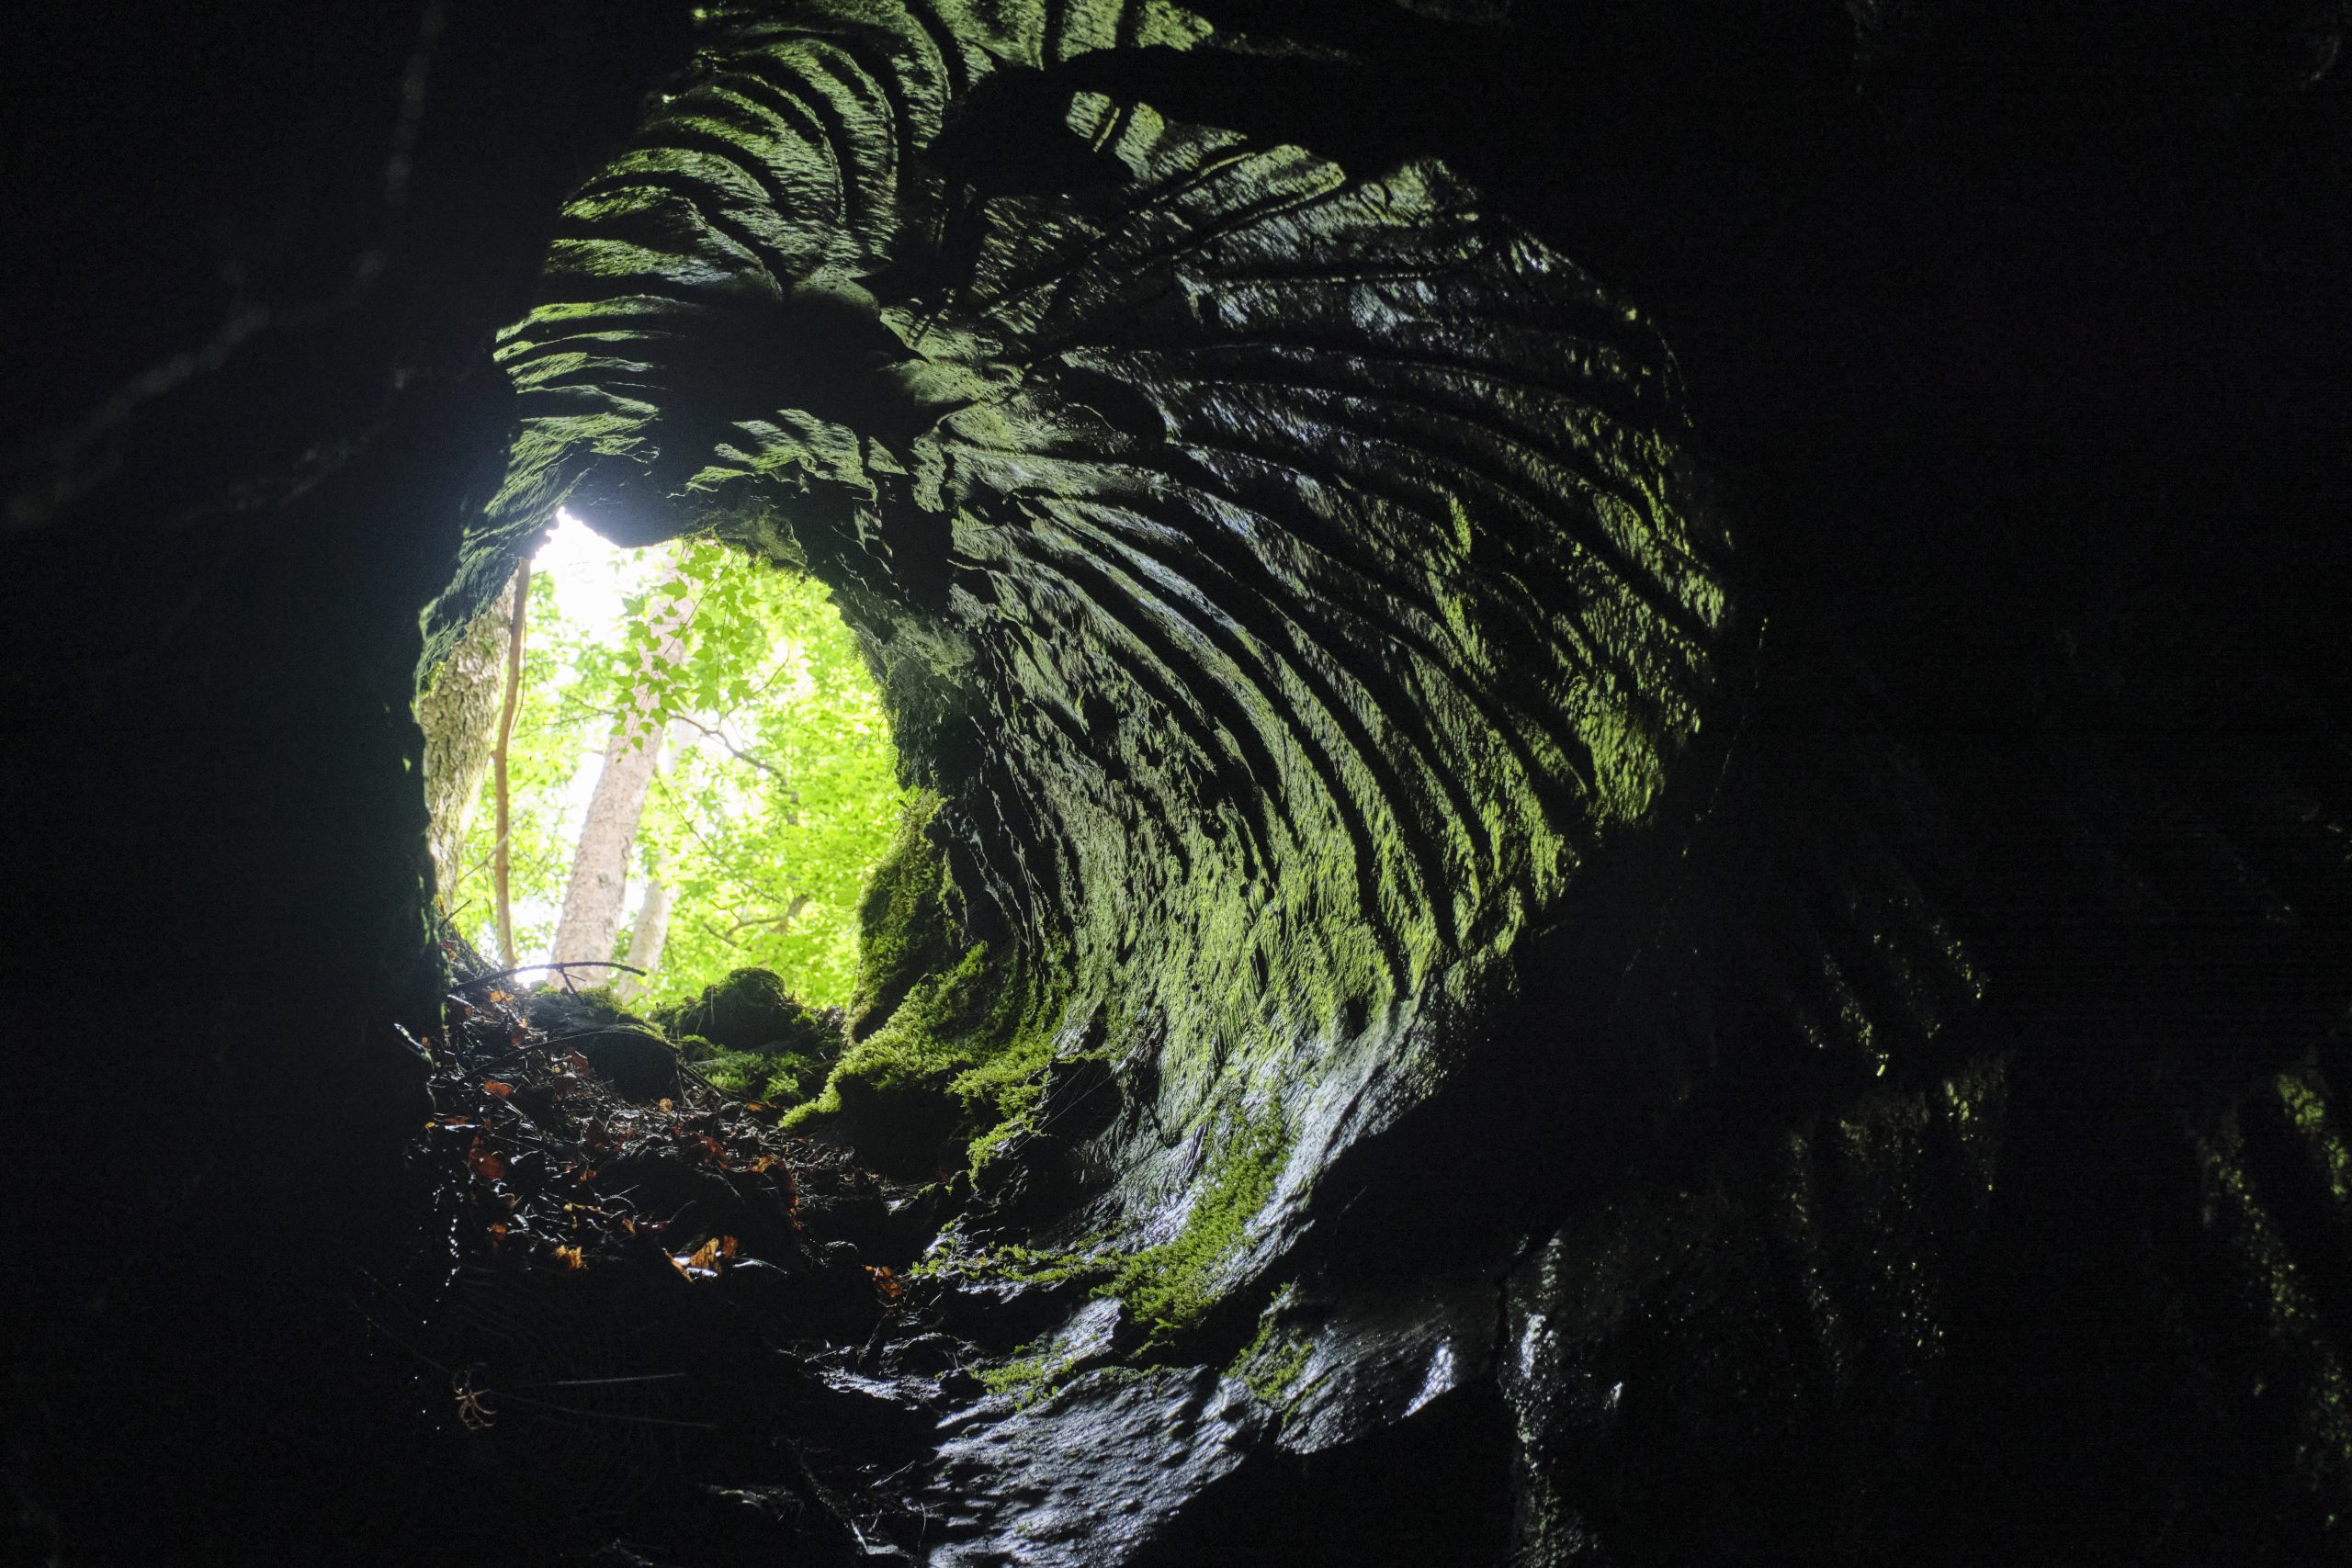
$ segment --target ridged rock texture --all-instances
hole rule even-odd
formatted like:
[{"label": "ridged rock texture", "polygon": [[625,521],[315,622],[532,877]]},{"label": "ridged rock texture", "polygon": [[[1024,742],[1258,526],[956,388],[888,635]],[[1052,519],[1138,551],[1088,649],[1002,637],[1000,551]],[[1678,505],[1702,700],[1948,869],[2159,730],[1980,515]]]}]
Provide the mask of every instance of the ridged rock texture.
[{"label": "ridged rock texture", "polygon": [[[1728,526],[1699,479],[1672,357],[1639,312],[1428,158],[1343,164],[1304,146],[1161,111],[1094,55],[1156,67],[1255,47],[1167,6],[918,4],[710,7],[694,64],[662,95],[631,148],[571,199],[534,309],[501,342],[523,409],[508,473],[440,621],[453,627],[560,502],[635,542],[707,528],[831,583],[884,678],[913,775],[944,800],[924,835],[944,870],[941,968],[867,1016],[817,1121],[910,1174],[951,1173],[978,1133],[976,1190],[926,1265],[968,1296],[1043,1294],[1023,1361],[978,1327],[973,1353],[1031,1371],[1039,1386],[959,1417],[922,1506],[938,1562],[1124,1562],[1251,1446],[1317,1451],[1354,1441],[1491,1371],[1518,1430],[1515,1562],[1728,1550],[1762,1518],[1862,1560],[1878,1549],[1869,1500],[1925,1461],[1884,1431],[1919,1427],[1939,1404],[1952,1286],[1999,1195],[2011,1043],[1982,1011],[1988,981],[1954,910],[1981,894],[1937,784],[1902,747],[1751,736],[1771,679],[1734,605]],[[1484,1105],[1489,1150],[1593,1194],[1546,1237],[1541,1203],[1421,1168],[1466,1157],[1436,1106]],[[1691,1485],[1714,1462],[1747,1477],[1821,1465],[1847,1479],[1801,1503],[1732,1488],[1706,1504],[1591,1488],[1628,1462]],[[1585,1169],[1580,1124],[1651,1117],[1659,1150]],[[2346,1466],[2327,1360],[2313,1375],[2315,1476]],[[1573,1022],[1538,1053],[1511,1046],[1537,1011]]]},{"label": "ridged rock texture", "polygon": [[[970,6],[718,7],[694,67],[664,94],[634,146],[570,201],[537,306],[500,349],[525,411],[512,468],[481,536],[527,538],[559,502],[635,541],[710,525],[831,582],[880,670],[917,776],[946,803],[929,825],[982,987],[1016,992],[971,1071],[1005,1086],[988,1106],[995,1160],[1015,1168],[1077,1097],[1039,1098],[1051,1067],[1091,1057],[1120,1079],[1091,1159],[1116,1178],[1022,1238],[1114,1265],[1142,1254],[1161,1267],[1129,1300],[1154,1338],[1180,1337],[1289,1248],[1336,1160],[1445,1085],[1524,932],[1554,919],[1595,862],[1652,852],[1675,773],[1702,738],[1728,626],[1726,535],[1694,480],[1670,356],[1635,310],[1424,160],[1370,172],[1054,84],[1046,73],[1091,50],[1209,47],[1204,24],[1163,5]],[[1104,1562],[1108,1544],[1079,1537],[1058,1560]],[[1321,1439],[1351,1435],[1377,1402],[1359,1401]],[[869,1056],[895,1043],[889,1021],[868,1019]],[[481,547],[475,591],[507,558]],[[1177,1463],[1162,1490],[1205,1478]],[[1016,1179],[983,1168],[983,1197]],[[1023,1529],[1012,1508],[975,1529]]]},{"label": "ridged rock texture", "polygon": [[[6,1465],[28,1554],[69,1561],[525,1561],[527,1497],[583,1499],[559,1534],[623,1562],[1406,1565],[2338,1561],[2352,1526],[2352,882],[2343,388],[2343,6],[2183,6],[2172,19],[1954,1],[1778,8],[1675,0],[1656,16],[1491,0],[771,0],[596,15],[515,2],[514,13],[435,5],[365,81],[403,107],[389,175],[375,142],[332,178],[361,259],[302,309],[262,313],[9,459],[9,526],[31,541],[9,603],[29,743],[1,774],[32,899],[23,1133],[40,1171],[7,1236],[71,1285],[7,1318],[25,1416]],[[820,1334],[777,1279],[746,1359],[708,1355],[662,1408],[759,1439],[584,1429],[473,1495],[413,1407],[421,1373],[354,1314],[355,1279],[433,1250],[397,1178],[422,1074],[390,1026],[435,1005],[424,780],[447,768],[405,704],[459,695],[516,560],[560,503],[632,545],[704,531],[829,584],[884,684],[902,758],[929,799],[868,901],[868,978],[830,1084],[795,1125],[854,1151],[865,1232],[922,1261],[875,1307],[854,1252],[831,1259],[881,1330]],[[163,319],[195,286],[89,212],[104,306]],[[644,1328],[617,1307],[595,1341],[546,1380],[638,1371]],[[239,92],[360,53],[317,23]],[[145,225],[195,234],[233,181]],[[90,1042],[117,1050],[94,1117]]]},{"label": "ridged rock texture", "polygon": [[[2000,1195],[2011,1052],[1961,912],[1992,880],[1920,757],[1892,742],[1790,740],[1767,731],[1782,681],[1822,690],[1849,672],[1766,668],[1735,607],[1728,526],[1700,479],[1672,356],[1639,312],[1429,158],[1355,161],[1154,107],[1149,88],[1259,63],[1265,47],[1167,6],[915,4],[710,7],[694,65],[661,96],[634,144],[570,201],[535,307],[499,349],[523,400],[510,468],[440,621],[454,627],[559,502],[638,542],[706,527],[831,583],[884,678],[913,775],[944,801],[925,832],[944,870],[942,967],[866,1017],[818,1121],[908,1174],[951,1173],[977,1132],[976,1192],[926,1262],[955,1292],[1046,1295],[1071,1315],[1025,1347],[974,1345],[1044,1387],[959,1418],[922,1507],[940,1562],[1125,1562],[1251,1445],[1312,1452],[1355,1441],[1491,1371],[1518,1432],[1515,1562],[1730,1551],[1760,1520],[1860,1561],[1883,1549],[1871,1501],[1929,1461],[1902,1441],[1944,1404],[1952,1290]],[[1589,1194],[1548,1235],[1544,1201],[1434,1168],[1469,1157],[1453,1120],[1475,1104],[1490,1157]],[[2330,1496],[2348,1463],[2329,1359],[2312,1364],[2305,1464]],[[1753,1479],[1697,1502],[1711,1465],[1747,1477],[1832,1472],[1797,1502]],[[1636,1159],[1607,1129],[1632,1114],[1656,1124]],[[2307,1101],[2312,1137],[2337,1137],[2324,1097]],[[2225,1173],[2231,1134],[2194,1142]]]}]

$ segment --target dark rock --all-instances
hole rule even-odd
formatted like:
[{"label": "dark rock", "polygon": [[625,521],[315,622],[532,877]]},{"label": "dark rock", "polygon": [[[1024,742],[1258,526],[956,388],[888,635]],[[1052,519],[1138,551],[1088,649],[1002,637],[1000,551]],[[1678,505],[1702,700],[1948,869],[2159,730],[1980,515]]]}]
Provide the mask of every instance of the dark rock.
[{"label": "dark rock", "polygon": [[787,993],[778,976],[765,970],[743,968],[706,987],[697,998],[664,1011],[661,1021],[675,1036],[695,1036],[724,1051],[774,1055],[795,1055],[822,1066],[839,1056],[842,1043],[839,1012],[809,1009]]},{"label": "dark rock", "polygon": [[526,996],[524,1006],[531,1022],[583,1056],[621,1095],[648,1103],[678,1095],[680,1057],[675,1047],[647,1021],[633,1017],[601,993],[572,993],[559,989],[541,989]]}]

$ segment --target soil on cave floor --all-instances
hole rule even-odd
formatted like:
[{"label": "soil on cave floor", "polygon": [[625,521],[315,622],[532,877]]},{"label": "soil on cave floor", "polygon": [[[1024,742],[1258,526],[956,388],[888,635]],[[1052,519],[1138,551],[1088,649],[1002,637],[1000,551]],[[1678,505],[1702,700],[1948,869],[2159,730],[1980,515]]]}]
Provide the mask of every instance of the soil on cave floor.
[{"label": "soil on cave floor", "polygon": [[939,1331],[935,1285],[906,1272],[938,1227],[941,1190],[893,1181],[860,1166],[849,1150],[779,1131],[780,1107],[728,1094],[625,1018],[586,1032],[560,1022],[580,1010],[548,1006],[456,942],[445,948],[455,975],[441,1032],[423,1040],[433,1109],[408,1156],[423,1243],[398,1276],[373,1281],[362,1309],[387,1360],[404,1366],[426,1445],[446,1468],[449,1528],[536,1561],[771,1561],[781,1547],[810,1562],[865,1560],[903,1530],[891,1482],[914,1469],[939,1418],[981,1393],[975,1348]]}]

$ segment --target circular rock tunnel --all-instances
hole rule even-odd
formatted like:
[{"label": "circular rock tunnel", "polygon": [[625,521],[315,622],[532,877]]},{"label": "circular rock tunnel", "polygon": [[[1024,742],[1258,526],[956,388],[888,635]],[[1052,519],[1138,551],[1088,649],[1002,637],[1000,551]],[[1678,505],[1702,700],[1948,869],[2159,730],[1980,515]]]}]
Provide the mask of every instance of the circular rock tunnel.
[{"label": "circular rock tunnel", "polygon": [[[1960,228],[1991,254],[2026,230],[2077,247],[2004,344],[2046,347],[2101,262],[2059,170],[2038,197],[1979,177],[1904,75],[1969,77],[1884,17],[1863,33],[1886,164],[1833,144],[1857,123],[1783,104],[1743,138],[1766,194],[1736,201],[1701,174],[1641,201],[1606,184],[1639,164],[1606,113],[1553,116],[1468,19],[1224,17],[1118,4],[989,10],[924,5],[713,8],[630,137],[565,202],[528,299],[486,302],[512,403],[486,378],[279,506],[344,541],[418,536],[406,511],[464,522],[458,576],[427,621],[428,664],[560,502],[637,543],[702,529],[822,578],[868,645],[910,766],[944,802],[909,858],[891,1006],[865,1021],[812,1123],[898,1177],[947,1174],[934,1269],[972,1355],[1056,1360],[1051,1386],[905,1438],[895,1548],[933,1562],[1241,1562],[1272,1538],[1299,1561],[1857,1561],[2068,1548],[2191,1561],[2211,1541],[2284,1562],[2331,1551],[2352,1450],[2343,1434],[2342,928],[2340,673],[2270,559],[2213,559],[2203,529],[2250,467],[2267,466],[2272,513],[2313,513],[2296,429],[2153,466],[2177,411],[2123,392],[2143,318],[2047,356],[2114,398],[2056,454],[2014,442],[2041,406],[1949,330],[1938,375],[1873,362],[1870,325],[1940,320],[1874,273]],[[294,1004],[261,964],[191,980],[315,1019],[389,1018],[418,990],[399,931],[416,918],[413,801],[259,840],[294,848],[315,905],[378,890]],[[1748,80],[1736,39],[1660,55],[1639,34],[1522,20],[1593,102],[1720,156],[1677,97]],[[272,1047],[187,1084],[244,1134],[254,1085],[306,1073],[388,1145],[403,1078],[344,1026],[345,1061]],[[320,679],[254,708],[252,736],[304,695],[346,728],[317,777],[397,802],[403,734]],[[356,620],[383,649],[447,570],[447,534],[411,548]],[[245,1156],[224,1231],[304,1208],[317,1168]],[[1408,54],[1424,88],[1498,84],[1451,134],[1397,83]],[[272,543],[222,569],[291,600],[306,558]],[[2250,132],[2209,186],[2322,134],[2301,121]],[[2161,149],[2102,171],[2117,205],[2174,177]],[[1801,94],[1821,39],[1800,27],[1765,52]],[[2267,322],[2302,298],[2267,275],[2225,320]],[[1917,193],[1905,140],[1943,136],[1947,186]],[[2341,235],[2286,210],[2267,231],[2324,258]],[[231,1300],[220,1261],[190,1269],[189,1302]],[[2152,514],[2165,548],[2107,570]],[[52,1461],[19,1487],[63,1513]],[[2265,407],[2222,371],[2210,407]],[[2276,625],[2253,632],[2231,592],[2258,593]],[[104,1448],[52,1408],[65,1454]]]}]

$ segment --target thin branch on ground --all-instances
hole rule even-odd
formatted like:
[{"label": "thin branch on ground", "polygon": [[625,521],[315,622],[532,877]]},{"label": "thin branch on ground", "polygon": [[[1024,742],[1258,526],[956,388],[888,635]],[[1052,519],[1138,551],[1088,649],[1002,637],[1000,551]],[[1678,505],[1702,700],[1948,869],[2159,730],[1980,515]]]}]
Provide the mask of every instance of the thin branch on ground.
[{"label": "thin branch on ground", "polygon": [[571,960],[560,962],[518,965],[460,981],[454,989],[460,990],[523,974],[549,970],[567,971],[576,968],[600,967],[624,970],[642,976],[645,971],[626,964],[613,961]]}]

